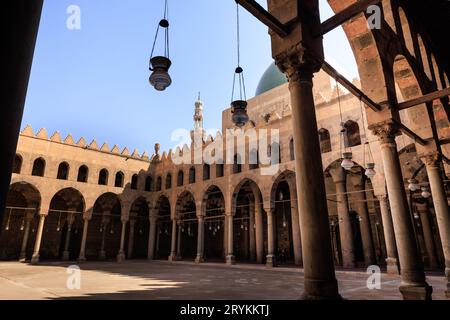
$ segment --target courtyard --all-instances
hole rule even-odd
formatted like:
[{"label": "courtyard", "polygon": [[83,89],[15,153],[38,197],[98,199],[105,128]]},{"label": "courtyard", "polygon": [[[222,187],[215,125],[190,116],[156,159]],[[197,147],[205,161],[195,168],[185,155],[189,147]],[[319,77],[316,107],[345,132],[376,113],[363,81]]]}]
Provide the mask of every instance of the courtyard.
[{"label": "courtyard", "polygon": [[[143,261],[128,261],[120,264],[113,262],[88,262],[80,264],[81,272],[81,289],[68,289],[66,284],[69,276],[67,268],[71,263],[52,262],[33,265],[16,262],[0,262],[0,299],[5,300],[15,299],[48,300],[78,299],[131,300],[166,300],[170,299],[183,300],[294,300],[299,298],[303,289],[303,269],[281,267],[270,269],[258,265],[242,264],[228,266],[218,263],[197,264],[190,262]],[[336,274],[341,295],[346,299],[353,300],[402,300],[398,288],[400,281],[399,277],[382,273],[380,290],[369,290],[366,285],[368,277],[364,271],[344,271],[338,270]],[[442,274],[427,275],[428,283],[433,286],[433,299],[443,301],[446,283]]]}]

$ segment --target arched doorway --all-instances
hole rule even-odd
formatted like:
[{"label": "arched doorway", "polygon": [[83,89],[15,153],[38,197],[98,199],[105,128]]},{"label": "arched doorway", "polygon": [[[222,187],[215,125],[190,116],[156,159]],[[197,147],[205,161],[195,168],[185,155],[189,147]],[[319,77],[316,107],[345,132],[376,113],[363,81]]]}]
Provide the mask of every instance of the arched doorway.
[{"label": "arched doorway", "polygon": [[40,252],[40,259],[52,259],[75,260],[80,252],[83,224],[83,214],[85,207],[84,199],[81,193],[77,190],[73,188],[66,188],[56,193],[53,197],[50,203],[49,213],[45,221],[44,232],[42,238],[42,242]]},{"label": "arched doorway", "polygon": [[122,228],[121,217],[121,203],[117,195],[113,193],[105,193],[98,198],[95,202],[91,221],[89,222],[86,249],[86,255],[87,259],[97,260],[115,259],[118,253],[120,246],[121,226]]},{"label": "arched doorway", "polygon": [[[4,217],[1,225],[2,231],[0,234],[0,260],[30,259],[33,252],[35,237],[35,230],[39,219],[36,213],[38,212],[41,200],[40,194],[37,188],[30,184],[25,182],[11,184],[7,197]],[[24,244],[23,250],[21,249]]]},{"label": "arched doorway", "polygon": [[148,253],[149,231],[150,227],[149,214],[149,208],[147,201],[144,197],[140,197],[131,205],[129,226],[126,239],[126,252],[128,259],[145,259],[148,257]]},{"label": "arched doorway", "polygon": [[205,235],[204,244],[205,242],[204,252],[205,258],[209,261],[215,260],[224,261],[225,257],[224,243],[225,239],[224,227],[225,215],[225,203],[223,194],[217,186],[209,187],[204,196],[204,202],[203,202],[205,218]]},{"label": "arched doorway", "polygon": [[162,259],[167,260],[170,254],[171,248],[172,225],[171,216],[171,212],[170,203],[169,199],[165,196],[161,196],[157,203],[157,215],[156,238],[156,248],[155,253],[157,259]]},{"label": "arched doorway", "polygon": [[291,212],[291,196],[288,184],[284,179],[277,184],[275,195],[274,227],[275,237],[274,236],[275,244],[274,244],[276,260],[278,264],[294,264],[293,234],[292,230],[293,228]]},{"label": "arched doorway", "polygon": [[265,261],[267,242],[267,219],[266,215],[262,213],[262,198],[260,192],[256,183],[246,178],[237,186],[233,195],[233,208],[234,213],[233,220],[233,252],[237,261],[257,262],[262,263]]},{"label": "arched doorway", "polygon": [[187,259],[191,260],[195,259],[197,252],[197,244],[198,222],[196,214],[196,207],[194,197],[191,193],[186,191],[179,196],[176,207],[177,209],[178,224],[177,247],[177,254],[179,259]]}]

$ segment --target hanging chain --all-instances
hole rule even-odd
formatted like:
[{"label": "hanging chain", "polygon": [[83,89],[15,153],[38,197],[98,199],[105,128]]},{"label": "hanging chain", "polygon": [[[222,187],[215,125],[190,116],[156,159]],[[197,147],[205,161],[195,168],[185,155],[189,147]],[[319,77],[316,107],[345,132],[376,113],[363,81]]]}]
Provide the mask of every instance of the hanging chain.
[{"label": "hanging chain", "polygon": [[364,150],[364,165],[366,165],[365,158],[365,147],[367,144],[368,157],[369,155],[368,160],[369,162],[373,162],[373,156],[371,150],[371,148],[367,134],[366,127],[365,116],[364,118],[363,108],[362,99],[360,99],[360,105],[361,119],[363,126],[363,132],[365,137]]},{"label": "hanging chain", "polygon": [[338,100],[338,104],[340,117],[340,125],[341,129],[340,134],[340,155],[342,158],[343,151],[342,153],[343,146],[345,150],[345,144],[344,133],[346,130],[344,127],[342,111],[341,105],[339,88],[337,79],[335,79],[336,83],[336,87]]},{"label": "hanging chain", "polygon": [[232,102],[234,99],[235,90],[236,82],[236,76],[238,77],[239,89],[239,99],[242,100],[246,100],[246,93],[245,82],[243,73],[243,69],[240,65],[240,20],[239,5],[240,4],[236,3],[236,24],[237,28],[236,28],[237,50],[237,67],[234,74],[233,79],[232,97],[231,98]]},{"label": "hanging chain", "polygon": [[[150,57],[152,58],[153,56],[157,40],[159,33],[160,27],[164,27],[165,31],[164,56],[165,55],[168,59],[170,54],[169,49],[169,33],[168,14],[169,14],[168,7],[168,0],[165,0],[164,14],[164,18],[158,24],[155,36],[153,43]],[[162,21],[163,21],[167,22],[167,26],[163,26],[161,25]]]}]

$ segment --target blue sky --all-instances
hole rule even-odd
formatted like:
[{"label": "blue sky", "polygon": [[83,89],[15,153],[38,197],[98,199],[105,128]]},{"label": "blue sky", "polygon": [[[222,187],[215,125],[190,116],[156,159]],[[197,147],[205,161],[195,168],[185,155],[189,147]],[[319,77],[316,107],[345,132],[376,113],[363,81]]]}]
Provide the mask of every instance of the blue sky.
[{"label": "blue sky", "polygon": [[[163,150],[168,150],[177,143],[171,141],[172,130],[179,128],[191,129],[194,102],[200,90],[205,106],[205,128],[210,129],[221,129],[221,111],[229,106],[233,73],[236,66],[235,5],[234,0],[170,0],[170,50],[173,63],[171,70],[173,84],[164,92],[157,92],[148,83],[148,61],[156,27],[163,14],[163,0],[46,0],[44,4],[22,125],[31,124],[35,131],[44,126],[50,134],[58,130],[64,138],[70,132],[76,140],[82,136],[89,141],[96,139],[98,144],[108,142],[111,148],[115,143],[124,148],[152,151],[154,143],[160,142]],[[247,87],[247,98],[252,97],[261,76],[271,61],[270,39],[266,27],[241,8],[241,64],[244,68]],[[325,48],[327,59],[350,78],[358,76],[352,52],[343,32],[340,28],[325,37]],[[81,30],[70,30],[66,28],[67,8],[74,3],[81,8]],[[333,15],[325,0],[321,0],[322,20]]]}]

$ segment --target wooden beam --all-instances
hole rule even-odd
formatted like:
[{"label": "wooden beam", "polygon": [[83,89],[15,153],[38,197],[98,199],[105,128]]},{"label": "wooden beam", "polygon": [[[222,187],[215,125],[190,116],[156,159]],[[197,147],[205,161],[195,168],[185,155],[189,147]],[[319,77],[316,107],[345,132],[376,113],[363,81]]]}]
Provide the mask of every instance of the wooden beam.
[{"label": "wooden beam", "polygon": [[418,98],[399,103],[397,106],[398,110],[401,110],[416,106],[425,103],[435,100],[450,96],[450,87],[445,89],[444,89],[427,94],[424,95]]},{"label": "wooden beam", "polygon": [[337,80],[340,84],[354,95],[360,99],[368,106],[373,110],[377,112],[381,110],[381,106],[373,101],[352,83],[338,72],[338,71],[325,61],[322,61],[322,69],[331,77]]},{"label": "wooden beam", "polygon": [[411,130],[408,128],[403,124],[397,121],[395,121],[399,127],[401,132],[403,133],[415,141],[423,146],[427,145],[427,141],[426,141]]},{"label": "wooden beam", "polygon": [[260,21],[273,31],[283,38],[289,35],[290,31],[288,27],[282,23],[259,4],[254,0],[235,0],[236,2],[248,11]]},{"label": "wooden beam", "polygon": [[442,139],[439,141],[440,145],[450,144],[450,138],[446,138]]},{"label": "wooden beam", "polygon": [[380,0],[361,0],[351,5],[325,21],[321,25],[321,29],[320,33],[316,34],[316,37],[320,37],[343,24],[345,22],[356,16],[367,9],[369,6],[374,5],[380,2]]}]

